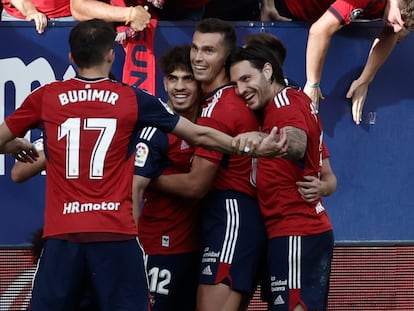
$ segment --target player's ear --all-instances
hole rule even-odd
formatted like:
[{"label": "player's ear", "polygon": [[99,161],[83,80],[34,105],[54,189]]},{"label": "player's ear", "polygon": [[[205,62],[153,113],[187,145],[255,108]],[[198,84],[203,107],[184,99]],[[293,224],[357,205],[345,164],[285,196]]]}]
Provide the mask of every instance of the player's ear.
[{"label": "player's ear", "polygon": [[271,81],[271,78],[273,73],[273,69],[272,65],[268,62],[267,61],[264,65],[262,70],[263,74],[265,77],[267,81]]},{"label": "player's ear", "polygon": [[68,57],[70,61],[70,62],[75,63],[72,56],[71,52],[69,52]]},{"label": "player's ear", "polygon": [[163,79],[164,90],[167,92],[167,80],[168,80],[167,76],[164,76]]}]

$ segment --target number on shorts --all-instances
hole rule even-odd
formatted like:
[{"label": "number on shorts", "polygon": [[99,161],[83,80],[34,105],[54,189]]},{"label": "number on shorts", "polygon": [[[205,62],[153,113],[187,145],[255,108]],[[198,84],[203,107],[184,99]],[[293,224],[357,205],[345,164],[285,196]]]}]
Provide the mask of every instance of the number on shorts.
[{"label": "number on shorts", "polygon": [[171,281],[171,273],[169,270],[165,269],[161,269],[161,271],[158,267],[155,267],[151,268],[148,274],[150,278],[150,283],[149,287],[151,292],[155,292],[159,294],[168,295],[169,291],[168,288],[167,288]]}]

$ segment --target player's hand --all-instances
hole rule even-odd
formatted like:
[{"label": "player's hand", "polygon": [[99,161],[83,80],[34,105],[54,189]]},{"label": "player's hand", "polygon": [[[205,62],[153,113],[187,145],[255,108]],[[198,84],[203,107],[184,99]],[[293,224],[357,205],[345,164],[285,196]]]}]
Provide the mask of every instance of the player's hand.
[{"label": "player's hand", "polygon": [[26,163],[27,162],[32,163],[37,160],[39,156],[38,152],[33,144],[27,140],[23,138],[15,138],[10,144],[11,148],[10,152],[16,160]]},{"label": "player's hand", "polygon": [[304,94],[305,92],[312,101],[316,108],[317,109],[319,109],[319,100],[321,99],[325,99],[325,98],[322,93],[320,87],[309,87],[309,86],[305,84],[304,89],[303,87]]},{"label": "player's hand", "polygon": [[233,138],[232,145],[234,149],[235,147],[238,151],[238,154],[245,155],[252,155],[252,154],[260,144],[264,138],[264,134],[260,132],[254,131],[252,132],[248,132],[240,134]]},{"label": "player's hand", "polygon": [[145,29],[150,22],[151,15],[150,14],[147,7],[144,7],[139,5],[134,7],[131,10],[130,22],[130,26],[133,30],[137,31],[141,31]]},{"label": "player's hand", "polygon": [[47,25],[47,18],[45,14],[39,12],[35,12],[33,13],[29,13],[26,17],[25,19],[28,21],[34,21],[36,27],[36,31],[40,34],[42,34]]},{"label": "player's hand", "polygon": [[362,82],[358,80],[354,80],[351,85],[345,97],[352,100],[352,111],[353,121],[358,125],[361,123],[362,119],[362,113],[367,94],[368,90],[369,83],[367,82]]},{"label": "player's hand", "polygon": [[393,27],[394,31],[397,32],[401,31],[404,27],[404,21],[402,20],[401,13],[398,0],[388,0],[385,7],[384,14],[383,18],[386,23]]},{"label": "player's hand", "polygon": [[288,144],[286,132],[283,128],[281,128],[278,135],[278,127],[273,127],[270,133],[264,138],[260,144],[256,149],[254,153],[254,156],[279,158],[287,155]]},{"label": "player's hand", "polygon": [[298,190],[302,198],[306,201],[311,202],[317,200],[321,197],[323,196],[323,185],[322,181],[318,178],[314,176],[304,176],[304,180],[302,181],[296,182],[297,187],[298,185]]},{"label": "player's hand", "polygon": [[292,21],[292,19],[285,17],[280,15],[278,11],[275,7],[263,6],[261,10],[261,21]]}]

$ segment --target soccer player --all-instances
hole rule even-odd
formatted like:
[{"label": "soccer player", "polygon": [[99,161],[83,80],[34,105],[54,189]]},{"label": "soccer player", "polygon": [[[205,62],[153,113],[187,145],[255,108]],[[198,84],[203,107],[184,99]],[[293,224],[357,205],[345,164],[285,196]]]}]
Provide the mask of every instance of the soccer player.
[{"label": "soccer player", "polygon": [[324,144],[322,127],[317,110],[308,96],[298,89],[286,86],[280,62],[274,55],[273,51],[265,44],[239,48],[229,59],[231,81],[237,83],[237,93],[246,100],[248,107],[262,116],[261,131],[268,132],[275,126],[286,131],[288,138],[288,154],[282,158],[259,158],[257,168],[257,192],[260,208],[265,222],[268,238],[267,253],[267,269],[269,273],[270,299],[271,311],[321,311],[326,310],[329,285],[329,279],[333,248],[333,231],[328,215],[321,199],[305,199],[299,190],[297,183],[308,179],[304,176],[311,176],[319,179],[321,174]]},{"label": "soccer player", "polygon": [[[321,173],[319,178],[310,175],[308,176],[304,176],[303,180],[297,182],[298,189],[302,196],[306,200],[313,201],[325,196],[329,196],[336,190],[337,184],[336,176],[331,167],[329,158],[330,156],[327,148],[323,148],[323,156]],[[245,46],[256,46],[259,48],[265,45],[271,49],[273,55],[278,62],[282,69],[286,56],[286,49],[282,41],[275,36],[269,33],[259,32],[261,33],[254,33],[246,35],[243,39]],[[286,86],[297,88],[299,87],[292,79],[285,77],[284,80]]]},{"label": "soccer player", "polygon": [[[150,291],[154,302],[152,310],[157,311],[173,310],[188,311],[196,311],[196,297],[201,245],[199,211],[196,200],[173,195],[148,186],[152,178],[158,177],[161,173],[165,174],[186,173],[190,171],[194,148],[183,139],[172,134],[168,134],[154,127],[145,127],[139,134],[140,138],[137,149],[133,187],[134,203],[140,203],[143,196],[144,202],[138,225],[138,235],[148,257],[147,264]],[[193,122],[198,118],[200,111],[200,87],[193,75],[190,62],[190,45],[171,47],[159,60],[160,68],[164,74],[163,83],[168,96],[168,106],[177,113]]]},{"label": "soccer player", "polygon": [[[107,78],[114,60],[114,45],[115,33],[111,25],[101,20],[94,19],[78,23],[69,34],[70,58],[78,67],[78,75],[70,80],[54,82],[38,88],[27,97],[21,106],[0,125],[0,153],[22,151],[36,159],[36,151],[28,141],[14,138],[24,135],[31,128],[40,128],[44,131],[47,176],[44,230],[45,247],[39,263],[33,286],[31,311],[73,310],[78,306],[83,295],[83,285],[88,278],[101,310],[147,310],[149,306],[148,289],[142,249],[136,238],[137,232],[132,212],[131,200],[133,169],[137,131],[144,125],[155,126],[167,132],[172,132],[192,144],[208,146],[226,152],[239,152],[237,148],[232,146],[232,137],[208,127],[199,126],[175,114],[154,97],[142,91]],[[250,153],[256,145],[240,145],[241,151],[247,146]]]},{"label": "soccer player", "polygon": [[[261,255],[264,249],[265,237],[263,222],[256,199],[256,191],[251,182],[252,168],[252,158],[235,156],[196,147],[190,173],[184,174],[160,175],[155,184],[164,190],[179,195],[201,199],[202,241],[203,251],[200,270],[200,277],[197,298],[197,310],[238,310],[244,297],[250,295],[255,289],[255,280]],[[230,83],[224,66],[229,54],[236,46],[236,33],[229,23],[210,17],[199,22],[193,35],[190,58],[195,78],[200,82],[205,98],[205,102],[198,123],[218,129],[230,135],[236,135],[243,132],[258,131],[259,125],[257,118],[246,106],[246,102],[236,95],[234,85]]]}]

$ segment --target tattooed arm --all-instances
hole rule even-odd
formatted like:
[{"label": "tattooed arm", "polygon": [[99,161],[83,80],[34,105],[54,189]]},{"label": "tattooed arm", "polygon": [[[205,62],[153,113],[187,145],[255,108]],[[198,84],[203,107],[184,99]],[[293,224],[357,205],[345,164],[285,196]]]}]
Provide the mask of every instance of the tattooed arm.
[{"label": "tattooed arm", "polygon": [[294,160],[301,159],[304,157],[306,151],[307,143],[307,136],[306,132],[301,129],[295,127],[289,126],[283,128],[286,132],[287,140],[288,144],[287,151],[287,155],[284,157],[286,158]]}]

